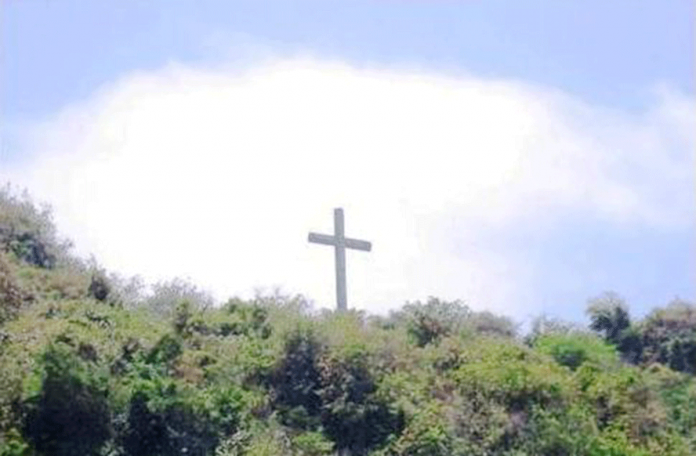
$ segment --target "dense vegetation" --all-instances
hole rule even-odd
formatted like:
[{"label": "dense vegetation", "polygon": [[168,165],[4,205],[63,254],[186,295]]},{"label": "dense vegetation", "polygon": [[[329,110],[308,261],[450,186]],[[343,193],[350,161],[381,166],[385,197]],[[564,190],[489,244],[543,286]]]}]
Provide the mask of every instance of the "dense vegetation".
[{"label": "dense vegetation", "polygon": [[696,307],[678,300],[636,322],[619,296],[606,293],[588,304],[589,328],[539,317],[529,334],[521,336],[509,319],[470,309],[462,303],[437,300],[410,303],[385,318],[356,313],[314,312],[302,296],[261,295],[251,300],[231,299],[219,307],[193,285],[178,280],[157,285],[148,295],[136,280],[125,280],[103,271],[95,262],[77,260],[56,233],[49,212],[7,189],[0,190],[0,455],[315,455],[345,454],[385,456],[398,455],[696,455]]}]

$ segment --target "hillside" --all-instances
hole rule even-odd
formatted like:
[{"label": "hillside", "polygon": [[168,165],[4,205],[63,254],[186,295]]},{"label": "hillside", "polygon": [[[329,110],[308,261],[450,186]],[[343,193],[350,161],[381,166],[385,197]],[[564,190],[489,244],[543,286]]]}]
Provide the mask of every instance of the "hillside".
[{"label": "hillside", "polygon": [[589,301],[589,327],[539,318],[530,334],[522,335],[508,318],[475,311],[458,301],[411,302],[384,318],[353,311],[341,313],[314,311],[303,296],[262,295],[250,300],[233,298],[218,307],[194,285],[178,280],[157,285],[150,293],[143,293],[137,281],[125,280],[71,254],[69,243],[59,238],[49,212],[7,188],[0,190],[0,455],[258,455],[515,455],[695,455],[696,446],[696,308],[692,302],[674,301],[636,322],[619,296],[609,293]]}]

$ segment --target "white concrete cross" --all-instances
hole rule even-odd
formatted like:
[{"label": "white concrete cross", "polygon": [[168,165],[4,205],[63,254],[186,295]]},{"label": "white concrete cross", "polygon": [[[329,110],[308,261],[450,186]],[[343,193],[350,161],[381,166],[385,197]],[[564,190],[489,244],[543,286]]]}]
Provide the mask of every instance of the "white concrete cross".
[{"label": "white concrete cross", "polygon": [[371,251],[371,243],[366,241],[358,240],[345,237],[344,220],[343,210],[337,207],[334,211],[334,236],[315,233],[309,233],[308,242],[333,246],[335,250],[336,284],[337,308],[340,312],[347,310],[346,273],[345,249],[348,248],[365,251]]}]

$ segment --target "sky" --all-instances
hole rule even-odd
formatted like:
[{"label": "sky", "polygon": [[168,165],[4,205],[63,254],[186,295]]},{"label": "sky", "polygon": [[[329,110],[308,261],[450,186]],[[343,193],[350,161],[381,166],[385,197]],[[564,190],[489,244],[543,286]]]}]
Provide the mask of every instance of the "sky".
[{"label": "sky", "polygon": [[0,7],[0,178],[51,204],[59,230],[74,241],[78,254],[93,254],[105,266],[126,275],[138,274],[150,281],[186,276],[221,299],[270,286],[305,294],[320,307],[334,307],[333,253],[329,247],[307,244],[307,231],[332,232],[332,208],[345,208],[347,236],[372,241],[373,252],[348,252],[348,305],[379,314],[428,296],[456,299],[524,321],[541,313],[582,322],[587,299],[610,289],[625,297],[637,316],[676,297],[696,299],[695,177],[696,107],[694,100],[694,4],[690,1],[406,1],[130,1],[109,2],[1,0]]}]

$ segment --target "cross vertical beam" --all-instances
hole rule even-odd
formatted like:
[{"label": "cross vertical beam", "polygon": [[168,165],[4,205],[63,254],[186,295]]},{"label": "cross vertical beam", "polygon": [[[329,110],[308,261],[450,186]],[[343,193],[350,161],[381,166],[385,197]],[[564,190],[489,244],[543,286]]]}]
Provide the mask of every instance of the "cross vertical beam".
[{"label": "cross vertical beam", "polygon": [[336,208],[334,211],[334,224],[335,254],[336,278],[336,285],[337,307],[338,311],[343,311],[347,310],[347,296],[345,246],[344,214],[342,208]]},{"label": "cross vertical beam", "polygon": [[348,248],[365,251],[371,251],[371,242],[347,238],[345,237],[344,216],[342,208],[336,208],[334,211],[334,236],[314,233],[309,233],[308,242],[332,246],[334,247],[335,255],[336,281],[336,291],[337,307],[338,311],[343,311],[347,310],[346,260],[345,251]]}]

